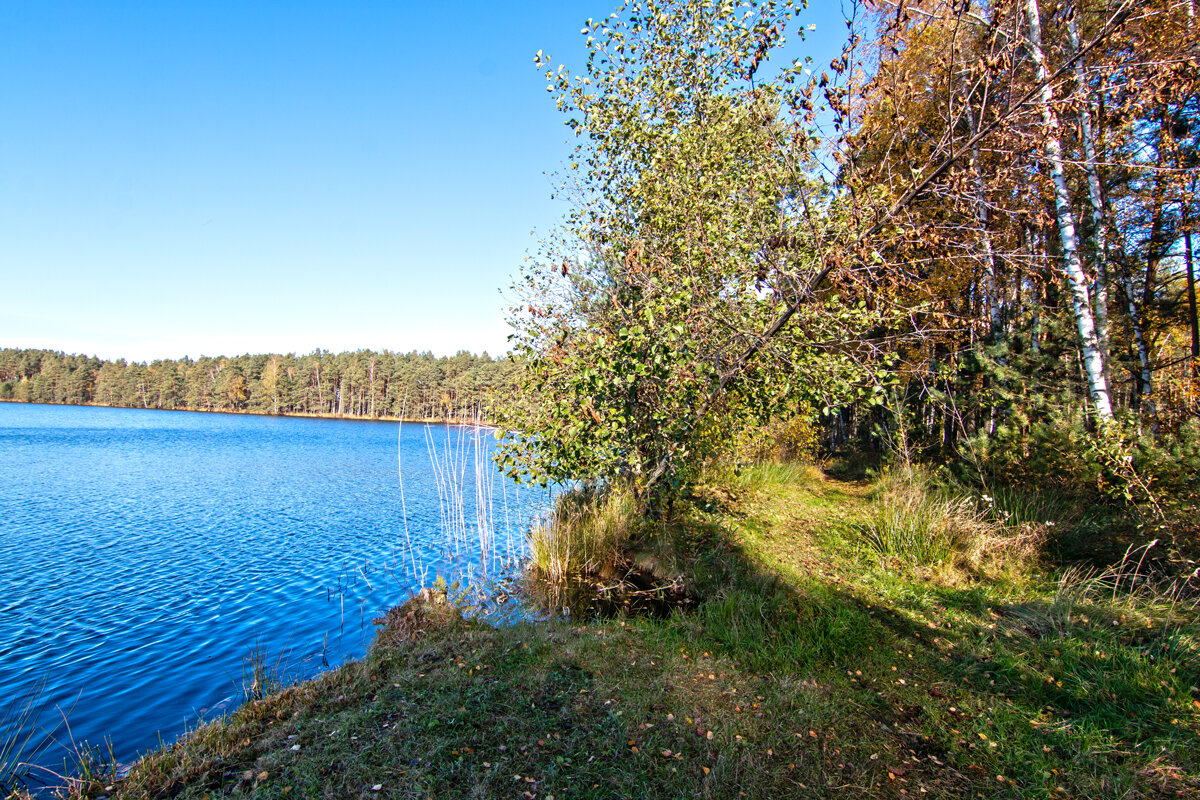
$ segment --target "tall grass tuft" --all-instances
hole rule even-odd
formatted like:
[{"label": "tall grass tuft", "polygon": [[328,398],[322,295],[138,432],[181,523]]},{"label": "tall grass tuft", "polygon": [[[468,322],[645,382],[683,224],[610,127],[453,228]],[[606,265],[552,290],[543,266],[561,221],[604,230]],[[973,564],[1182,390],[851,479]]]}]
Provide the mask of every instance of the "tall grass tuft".
[{"label": "tall grass tuft", "polygon": [[1100,569],[1073,565],[1063,571],[1055,583],[1048,602],[1016,604],[1007,611],[1023,621],[1030,630],[1041,636],[1067,636],[1080,621],[1101,614],[1147,622],[1155,619],[1164,632],[1152,643],[1161,655],[1169,655],[1180,665],[1200,660],[1190,633],[1184,631],[1178,620],[1193,619],[1200,600],[1191,576],[1173,576],[1156,573],[1156,568],[1146,563],[1159,542],[1155,540],[1136,548],[1131,546],[1118,562]]},{"label": "tall grass tuft", "polygon": [[919,470],[906,469],[889,471],[881,477],[876,487],[872,511],[858,528],[867,544],[882,555],[923,566],[961,561],[976,567],[989,550],[996,551],[1004,548],[1000,526],[986,516],[971,498],[934,491]]},{"label": "tall grass tuft", "polygon": [[930,565],[948,560],[967,543],[967,529],[960,521],[974,510],[962,500],[942,500],[931,498],[919,487],[904,487],[891,490],[881,497],[874,507],[871,515],[862,523],[861,531],[865,541],[882,555],[901,558],[923,565]]},{"label": "tall grass tuft", "polygon": [[54,731],[43,731],[39,725],[42,710],[41,699],[44,688],[44,681],[10,701],[0,712],[0,795],[5,796],[23,786],[29,770],[29,763],[52,743]]},{"label": "tall grass tuft", "polygon": [[256,642],[249,655],[243,659],[242,692],[244,702],[257,701],[284,688],[286,682],[283,676],[283,658],[282,654],[273,664],[268,663],[266,652],[260,643]]},{"label": "tall grass tuft", "polygon": [[753,494],[768,487],[803,482],[815,483],[821,479],[822,471],[818,464],[789,461],[774,461],[764,460],[739,466],[723,475],[717,473],[714,478],[725,483],[737,493]]},{"label": "tall grass tuft", "polygon": [[635,531],[639,520],[638,505],[632,491],[614,486],[601,489],[578,487],[560,495],[551,513],[533,524],[529,538],[529,561],[542,579],[556,582],[579,574],[602,574],[613,567],[620,560],[623,548]]},{"label": "tall grass tuft", "polygon": [[1080,517],[1079,501],[1051,487],[1032,490],[1017,487],[997,486],[984,498],[991,506],[991,516],[1009,528],[1034,528],[1047,525],[1053,526],[1074,522]]}]

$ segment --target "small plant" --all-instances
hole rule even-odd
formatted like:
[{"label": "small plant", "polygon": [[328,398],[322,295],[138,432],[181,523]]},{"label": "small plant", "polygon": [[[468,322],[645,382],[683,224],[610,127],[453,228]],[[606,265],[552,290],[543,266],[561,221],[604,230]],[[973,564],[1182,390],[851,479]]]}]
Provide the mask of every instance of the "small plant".
[{"label": "small plant", "polygon": [[266,653],[261,644],[256,642],[249,655],[243,659],[242,689],[243,701],[248,702],[259,700],[282,689],[285,684],[282,678],[282,657],[272,665],[268,663]]},{"label": "small plant", "polygon": [[449,584],[440,575],[432,588],[425,588],[414,594],[404,603],[390,609],[383,615],[372,620],[377,629],[375,646],[394,646],[404,641],[413,639],[424,633],[449,627],[463,621],[463,608],[469,605],[466,591],[456,582]]},{"label": "small plant", "polygon": [[69,763],[63,763],[68,797],[91,797],[103,794],[104,787],[118,780],[122,772],[122,768],[117,762],[112,746],[111,740],[105,738],[103,746],[95,746],[85,743],[81,745],[72,744],[73,769]]}]

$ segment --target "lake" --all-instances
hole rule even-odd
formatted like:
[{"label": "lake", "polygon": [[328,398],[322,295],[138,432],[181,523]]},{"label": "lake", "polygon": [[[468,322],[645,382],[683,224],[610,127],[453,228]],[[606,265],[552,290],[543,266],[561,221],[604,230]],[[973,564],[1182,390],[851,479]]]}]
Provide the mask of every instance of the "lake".
[{"label": "lake", "polygon": [[[256,647],[289,678],[305,677],[363,654],[373,634],[372,618],[439,576],[476,582],[501,575],[523,551],[527,522],[549,502],[545,491],[521,489],[501,478],[487,460],[493,441],[489,431],[465,427],[121,409],[0,403],[0,707],[43,682],[44,721],[52,725],[65,710],[75,742],[110,742],[116,758],[123,762],[240,703],[247,659]],[[38,762],[61,769],[66,750],[57,746]],[[493,539],[485,554],[480,542],[481,525]]]}]

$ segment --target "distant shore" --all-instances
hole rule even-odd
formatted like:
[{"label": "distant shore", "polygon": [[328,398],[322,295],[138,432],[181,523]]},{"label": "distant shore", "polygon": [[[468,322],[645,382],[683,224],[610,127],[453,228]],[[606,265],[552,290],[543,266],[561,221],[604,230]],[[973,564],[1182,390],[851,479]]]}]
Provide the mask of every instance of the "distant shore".
[{"label": "distant shore", "polygon": [[[438,417],[365,416],[345,414],[309,412],[277,412],[254,410],[211,409],[186,407],[182,408],[160,408],[119,405],[93,402],[83,403],[52,403],[28,401],[9,398],[0,398],[0,403],[8,403],[22,405],[41,405],[110,408],[116,408],[168,412],[185,412],[230,415],[242,415],[272,417],[305,418],[373,422],[383,422],[425,424],[475,425],[458,418]],[[485,427],[491,427],[491,422],[482,419],[479,424]]]}]

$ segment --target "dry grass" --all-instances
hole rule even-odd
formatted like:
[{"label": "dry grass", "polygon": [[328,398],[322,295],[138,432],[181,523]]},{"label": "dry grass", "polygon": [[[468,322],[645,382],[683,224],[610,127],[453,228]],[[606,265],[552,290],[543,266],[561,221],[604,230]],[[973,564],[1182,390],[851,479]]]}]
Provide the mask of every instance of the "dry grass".
[{"label": "dry grass", "polygon": [[580,574],[604,574],[611,571],[621,559],[626,546],[639,526],[638,506],[632,492],[618,487],[610,487],[602,491],[578,488],[560,495],[554,509],[548,517],[535,523],[530,533],[529,545],[530,563],[541,579],[555,583]]},{"label": "dry grass", "polygon": [[922,567],[941,567],[973,573],[994,572],[1022,564],[1038,554],[1054,522],[1041,522],[1031,513],[1017,515],[997,510],[994,499],[986,494],[978,498],[934,486],[920,470],[901,469],[885,472],[877,481],[870,494],[874,502],[857,529],[869,546],[886,558]]}]

